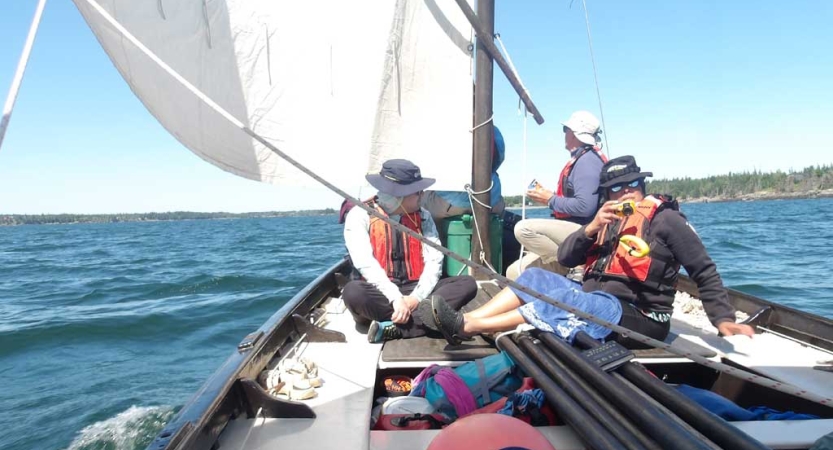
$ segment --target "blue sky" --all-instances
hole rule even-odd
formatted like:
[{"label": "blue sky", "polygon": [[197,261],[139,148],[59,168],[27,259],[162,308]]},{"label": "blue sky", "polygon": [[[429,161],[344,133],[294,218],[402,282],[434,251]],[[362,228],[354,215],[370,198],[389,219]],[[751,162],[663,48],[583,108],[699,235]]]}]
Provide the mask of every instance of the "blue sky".
[{"label": "blue sky", "polygon": [[[833,14],[833,2],[821,0],[792,2],[654,1],[588,0],[610,154],[634,154],[641,165],[659,178],[716,175],[735,171],[799,169],[812,164],[833,164],[833,152],[826,133],[833,115],[833,32],[828,23]],[[49,1],[0,157],[0,213],[103,213],[183,210],[233,212],[338,207],[339,198],[323,189],[277,187],[238,178],[208,164],[184,148],[151,117],[122,80],[69,0]],[[548,121],[541,127],[528,120],[527,169],[522,166],[523,122],[517,111],[517,97],[498,71],[495,78],[495,119],[508,143],[507,159],[500,171],[505,195],[519,194],[533,176],[552,188],[566,157],[560,123],[578,108],[599,112],[580,1],[497,1],[497,28],[534,100]],[[0,20],[0,91],[4,101],[37,0],[16,0],[4,3]]]}]

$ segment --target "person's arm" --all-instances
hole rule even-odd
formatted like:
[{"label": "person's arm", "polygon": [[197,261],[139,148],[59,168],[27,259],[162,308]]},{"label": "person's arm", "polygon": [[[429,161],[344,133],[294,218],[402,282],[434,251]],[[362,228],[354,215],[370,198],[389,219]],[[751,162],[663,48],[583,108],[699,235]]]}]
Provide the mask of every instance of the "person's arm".
[{"label": "person's arm", "polygon": [[702,304],[712,324],[720,330],[720,324],[726,322],[735,324],[735,310],[728,300],[728,294],[717,271],[715,264],[708,254],[698,235],[688,223],[683,215],[673,210],[663,210],[653,221],[658,222],[654,228],[658,234],[659,238],[665,242],[677,261],[684,267],[693,281],[697,284]]},{"label": "person's arm", "polygon": [[587,252],[591,247],[595,241],[595,235],[588,237],[585,231],[587,226],[584,226],[569,235],[561,245],[559,245],[557,255],[559,264],[570,268],[585,264],[587,257]]},{"label": "person's arm", "polygon": [[370,226],[370,215],[359,207],[355,207],[346,215],[344,227],[344,240],[353,265],[367,282],[373,284],[391,303],[402,297],[398,287],[388,278],[386,273],[374,256],[370,242],[369,230]]},{"label": "person's arm", "polygon": [[600,175],[603,164],[600,158],[590,154],[585,154],[576,163],[570,176],[574,192],[574,197],[564,197],[552,196],[548,203],[551,210],[575,217],[592,217],[596,212],[598,205],[598,196],[595,192],[598,188]]},{"label": "person's arm", "polygon": [[[411,295],[420,301],[428,297],[436,286],[441,274],[443,258],[443,254],[439,251],[423,243],[422,248],[422,253],[424,264],[424,269],[416,286]],[[423,218],[422,223],[422,236],[435,244],[440,245],[439,237],[436,225],[428,212],[424,209],[420,212]]]}]

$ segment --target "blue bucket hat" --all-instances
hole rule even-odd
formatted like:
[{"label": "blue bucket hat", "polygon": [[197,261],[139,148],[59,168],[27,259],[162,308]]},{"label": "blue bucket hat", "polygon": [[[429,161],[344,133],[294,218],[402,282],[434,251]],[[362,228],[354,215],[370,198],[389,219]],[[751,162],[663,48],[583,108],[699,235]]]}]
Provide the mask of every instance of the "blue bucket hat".
[{"label": "blue bucket hat", "polygon": [[397,197],[404,197],[423,190],[434,184],[436,180],[432,178],[422,178],[419,167],[407,160],[401,159],[393,159],[384,162],[379,173],[366,175],[367,181],[380,192]]}]

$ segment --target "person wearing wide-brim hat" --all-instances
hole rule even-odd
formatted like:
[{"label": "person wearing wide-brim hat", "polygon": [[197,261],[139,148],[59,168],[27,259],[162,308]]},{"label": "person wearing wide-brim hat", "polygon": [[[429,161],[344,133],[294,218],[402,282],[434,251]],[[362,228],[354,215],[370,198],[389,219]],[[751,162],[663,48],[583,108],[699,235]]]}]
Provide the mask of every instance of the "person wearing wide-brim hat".
[{"label": "person wearing wide-brim hat", "polygon": [[[459,309],[476,296],[477,288],[475,280],[468,275],[440,279],[443,257],[441,252],[400,231],[361,208],[354,207],[345,215],[344,239],[353,266],[358,276],[344,287],[342,297],[358,325],[368,325],[368,341],[373,342],[423,336],[429,331],[417,309],[419,302],[433,295],[442,296],[452,308]],[[420,198],[424,190],[434,184],[435,179],[423,177],[418,166],[405,159],[393,159],[384,162],[379,172],[366,175],[366,179],[379,193],[365,203],[383,216],[408,228],[434,243],[440,244],[436,226],[428,211],[420,207]]]},{"label": "person wearing wide-brim hat", "polygon": [[542,267],[554,271],[558,271],[557,257],[558,247],[568,235],[591,220],[598,207],[598,196],[596,192],[599,182],[599,175],[602,165],[608,160],[601,151],[600,124],[594,115],[586,111],[577,111],[561,124],[564,135],[565,149],[570,152],[570,158],[561,171],[556,191],[548,190],[536,181],[531,184],[526,194],[531,201],[548,206],[554,219],[525,219],[516,224],[514,230],[515,237],[529,253],[507,269],[507,277],[514,279],[527,267]]},{"label": "person wearing wide-brim hat", "polygon": [[[735,322],[735,312],[715,265],[696,233],[671,197],[663,195],[646,195],[644,179],[653,173],[642,171],[632,156],[623,156],[611,160],[602,167],[599,190],[605,201],[592,220],[567,237],[559,248],[557,261],[568,268],[586,264],[582,285],[556,273],[532,267],[517,277],[517,283],[594,316],[657,340],[665,340],[669,333],[679,271],[683,266],[697,286],[703,306],[710,321],[722,336],[755,334],[751,326]],[[459,338],[479,333],[510,330],[525,322],[570,341],[581,330],[596,339],[614,340],[631,349],[645,346],[639,341],[613,332],[607,328],[579,318],[565,310],[535,298],[523,291],[507,287],[480,308],[466,314],[457,313],[436,298],[432,304],[437,319],[432,324],[448,336]],[[627,201],[633,202],[629,213],[620,207]]]}]

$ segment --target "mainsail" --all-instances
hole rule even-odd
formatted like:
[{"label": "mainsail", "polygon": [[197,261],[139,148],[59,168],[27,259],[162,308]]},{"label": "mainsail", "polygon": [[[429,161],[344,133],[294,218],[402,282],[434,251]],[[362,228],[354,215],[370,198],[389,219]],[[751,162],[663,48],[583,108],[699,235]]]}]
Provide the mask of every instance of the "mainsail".
[{"label": "mainsail", "polygon": [[[172,1],[98,0],[102,7],[168,65],[252,130],[283,151],[337,186],[357,186],[368,172],[377,171],[384,159],[409,158],[421,166],[425,175],[438,178],[437,189],[461,190],[471,179],[472,139],[470,131],[472,123],[471,27],[455,2],[445,0],[367,0],[362,2],[270,0],[182,0]],[[109,57],[135,94],[162,125],[186,147],[210,163],[242,177],[275,184],[306,185],[316,183],[230,123],[188,91],[118,33],[84,0],[73,0]]]}]

